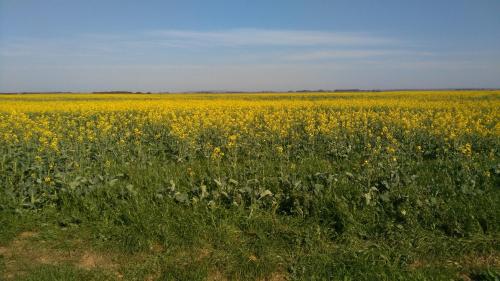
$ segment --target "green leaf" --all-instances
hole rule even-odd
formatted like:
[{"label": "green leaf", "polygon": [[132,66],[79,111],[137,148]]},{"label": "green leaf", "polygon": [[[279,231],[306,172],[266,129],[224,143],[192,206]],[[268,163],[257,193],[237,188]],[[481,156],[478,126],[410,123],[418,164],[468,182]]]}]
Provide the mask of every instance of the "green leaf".
[{"label": "green leaf", "polygon": [[77,180],[73,181],[69,183],[69,187],[72,191],[73,190],[77,187],[79,186],[80,182]]},{"label": "green leaf", "polygon": [[189,199],[188,195],[186,193],[176,192],[174,195],[174,200],[180,203],[187,203]]},{"label": "green leaf", "polygon": [[386,203],[388,203],[390,201],[390,197],[389,194],[385,193],[384,193],[379,196],[382,201]]},{"label": "green leaf", "polygon": [[259,199],[259,200],[263,198],[268,196],[272,196],[273,194],[270,190],[266,190],[262,192],[261,192],[259,196],[260,196]]},{"label": "green leaf", "polygon": [[222,182],[216,179],[214,179],[214,181],[217,185],[218,186],[220,187],[223,186]]},{"label": "green leaf", "polygon": [[363,194],[363,197],[365,198],[365,202],[368,206],[369,205],[371,204],[372,196],[371,192],[366,192],[368,193]]},{"label": "green leaf", "polygon": [[208,197],[209,193],[207,191],[207,187],[205,185],[201,185],[200,188],[200,198],[202,199]]}]

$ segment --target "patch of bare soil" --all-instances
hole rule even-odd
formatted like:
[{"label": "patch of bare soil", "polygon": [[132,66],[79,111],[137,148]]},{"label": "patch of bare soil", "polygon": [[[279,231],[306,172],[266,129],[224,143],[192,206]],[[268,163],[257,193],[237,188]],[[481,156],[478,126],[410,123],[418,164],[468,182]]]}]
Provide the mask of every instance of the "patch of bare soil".
[{"label": "patch of bare soil", "polygon": [[226,281],[228,280],[221,272],[215,271],[217,272],[213,272],[207,277],[207,281]]},{"label": "patch of bare soil", "polygon": [[463,267],[470,268],[491,267],[500,267],[500,256],[491,254],[492,255],[481,255],[483,256],[469,255],[465,256],[458,260],[457,259],[458,264],[462,266]]},{"label": "patch of bare soil", "polygon": [[47,245],[45,241],[37,239],[37,232],[22,232],[8,245],[0,247],[0,255],[4,256],[5,266],[5,270],[3,278],[8,279],[12,279],[17,276],[25,274],[27,270],[37,266],[47,264],[52,265],[67,264],[71,264],[79,268],[90,270],[94,268],[102,268],[115,273],[118,277],[122,275],[118,272],[118,264],[114,262],[114,257],[110,254],[102,254],[95,252],[76,248],[69,250],[56,249]]},{"label": "patch of bare soil", "polygon": [[82,255],[77,264],[76,265],[81,268],[89,270],[98,267],[109,269],[111,269],[116,268],[116,264],[108,257],[94,252],[86,251],[82,253]]},{"label": "patch of bare soil", "polygon": [[151,274],[145,277],[144,281],[153,281],[158,280],[161,276],[161,272],[158,272]]}]

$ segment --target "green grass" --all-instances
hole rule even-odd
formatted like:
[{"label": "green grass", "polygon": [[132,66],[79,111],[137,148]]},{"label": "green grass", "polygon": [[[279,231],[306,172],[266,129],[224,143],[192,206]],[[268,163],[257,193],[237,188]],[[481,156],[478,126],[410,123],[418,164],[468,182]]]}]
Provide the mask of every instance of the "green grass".
[{"label": "green grass", "polygon": [[[60,193],[50,207],[31,209],[4,207],[1,212],[2,227],[0,233],[2,244],[7,246],[20,233],[27,230],[35,231],[54,247],[60,249],[72,249],[71,241],[80,239],[97,252],[105,253],[112,251],[124,259],[115,270],[129,280],[145,280],[149,275],[161,280],[204,280],[222,276],[230,280],[254,280],[279,276],[294,280],[457,280],[461,274],[481,277],[472,280],[495,280],[498,276],[498,209],[499,191],[491,188],[477,194],[464,193],[447,184],[443,174],[451,173],[455,163],[451,160],[439,170],[431,162],[411,165],[401,174],[416,174],[415,181],[393,187],[381,193],[373,192],[369,205],[366,198],[367,190],[355,186],[361,180],[345,174],[342,167],[332,167],[330,163],[313,159],[303,159],[295,172],[288,171],[279,177],[274,176],[281,163],[267,162],[258,179],[260,184],[276,193],[278,189],[287,190],[279,207],[274,207],[263,198],[247,205],[236,206],[222,197],[215,205],[185,202],[169,192],[170,179],[182,181],[182,172],[188,165],[203,177],[207,172],[205,163],[192,162],[168,165],[159,162],[116,165],[113,170],[124,175],[112,186],[108,182],[95,180],[95,185]],[[19,280],[106,280],[106,268],[80,269],[69,261],[65,266],[39,265],[29,269]],[[140,264],[129,262],[127,257],[143,256]],[[325,191],[312,196],[319,184],[324,184]],[[230,182],[226,174],[219,176],[223,186]],[[217,189],[217,183],[207,183],[209,189]],[[100,174],[98,167],[88,174]],[[336,175],[337,181],[328,179],[328,175]],[[242,168],[231,177],[245,173]],[[330,171],[324,174],[316,174],[311,171]],[[184,191],[191,197],[198,193]],[[220,169],[229,172],[229,166]],[[300,180],[304,185],[294,186]],[[76,255],[83,250],[75,248]],[[181,190],[182,183],[175,185]],[[494,257],[484,262],[489,255]],[[384,175],[383,170],[375,173]]]}]

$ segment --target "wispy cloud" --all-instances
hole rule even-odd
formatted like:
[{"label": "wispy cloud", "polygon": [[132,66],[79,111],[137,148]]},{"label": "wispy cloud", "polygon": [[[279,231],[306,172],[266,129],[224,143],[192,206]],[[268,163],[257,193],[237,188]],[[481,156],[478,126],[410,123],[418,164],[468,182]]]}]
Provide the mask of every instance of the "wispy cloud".
[{"label": "wispy cloud", "polygon": [[397,40],[368,34],[358,33],[333,32],[315,31],[289,30],[241,29],[229,29],[231,30],[211,31],[168,30],[159,30],[146,33],[153,38],[176,45],[183,46],[210,46],[214,47],[221,46],[230,47],[253,46],[344,46],[377,45],[383,45],[401,43]]},{"label": "wispy cloud", "polygon": [[131,33],[125,35],[115,34],[87,34],[70,36],[63,38],[21,38],[10,41],[0,41],[0,55],[5,57],[38,55],[39,56],[85,56],[119,54],[128,53],[132,55],[137,53],[178,51],[189,50],[202,50],[207,49],[216,50],[226,48],[232,49],[258,47],[267,48],[313,48],[366,47],[397,46],[402,43],[396,39],[361,33],[290,30],[242,29],[233,29],[213,31],[173,30],[160,30]]},{"label": "wispy cloud", "polygon": [[430,52],[417,51],[394,49],[384,49],[380,50],[366,49],[360,50],[328,50],[312,51],[308,51],[297,53],[292,54],[285,57],[285,59],[293,61],[316,61],[321,60],[344,59],[355,59],[378,58],[384,58],[397,56],[398,57],[429,57],[434,55]]}]

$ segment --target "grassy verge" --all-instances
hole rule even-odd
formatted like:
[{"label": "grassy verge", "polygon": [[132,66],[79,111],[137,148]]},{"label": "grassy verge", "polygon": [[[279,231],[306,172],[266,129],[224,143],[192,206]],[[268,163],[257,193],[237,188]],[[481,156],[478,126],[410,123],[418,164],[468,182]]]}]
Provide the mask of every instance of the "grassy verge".
[{"label": "grassy verge", "polygon": [[[351,188],[359,180],[322,162],[304,159],[305,165],[297,165],[295,172],[287,174],[286,180],[271,177],[277,169],[283,169],[278,162],[259,182],[268,190],[292,188],[279,206],[274,206],[267,196],[258,195],[254,202],[237,205],[223,197],[202,201],[198,190],[186,190],[165,178],[166,174],[176,178],[190,177],[178,171],[187,171],[186,164],[169,165],[149,163],[147,167],[126,165],[113,167],[120,176],[118,181],[106,181],[60,193],[53,205],[36,211],[19,208],[3,208],[1,219],[2,270],[5,278],[15,280],[121,280],[382,280],[495,280],[498,276],[499,261],[498,224],[494,223],[499,211],[494,204],[499,201],[499,191],[491,189],[477,195],[448,191],[443,185],[433,200],[428,199],[436,187],[427,184],[436,181],[435,169],[431,163],[409,165],[418,175],[415,183],[389,189],[381,193]],[[221,185],[235,185],[224,174],[206,188],[210,191]],[[339,178],[328,183],[328,175],[310,174],[308,170],[327,170]],[[327,190],[315,197],[308,197],[321,182]],[[205,169],[205,163],[192,163],[188,165],[199,174]],[[305,185],[301,188],[290,184],[290,174]],[[287,196],[296,200],[288,205]]]}]

